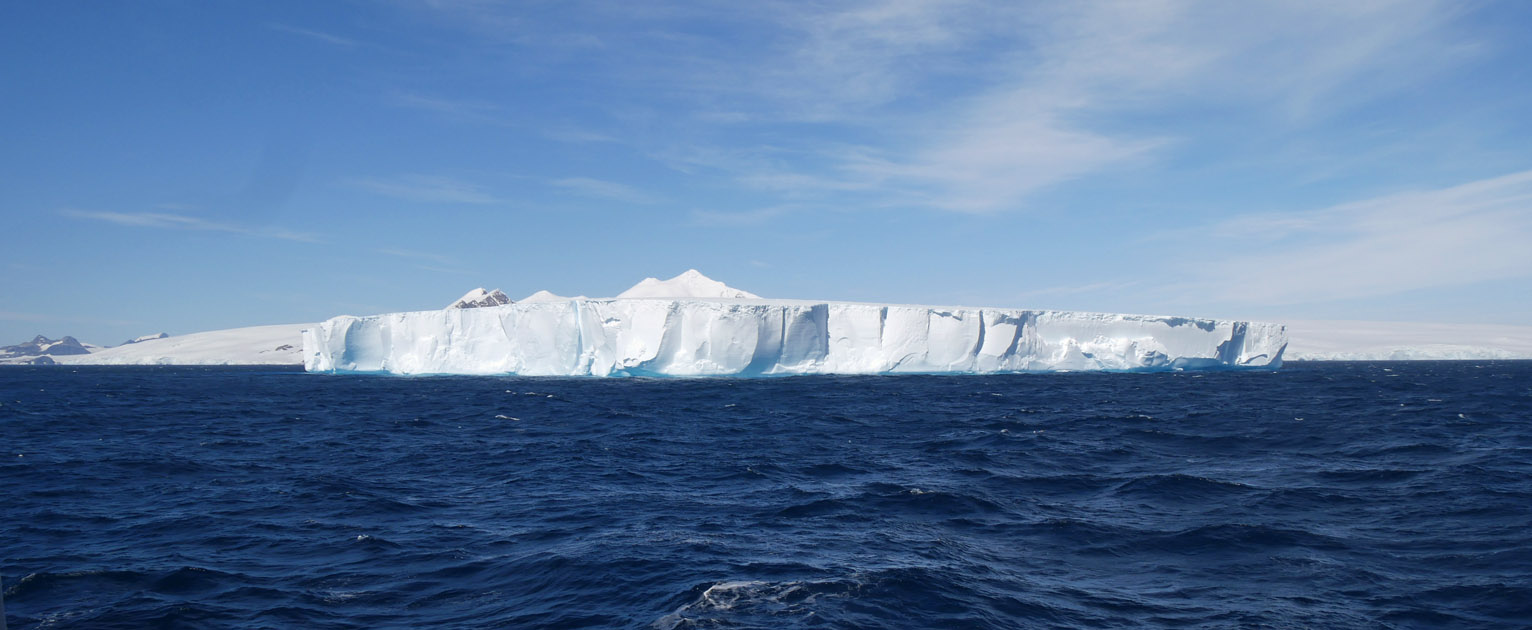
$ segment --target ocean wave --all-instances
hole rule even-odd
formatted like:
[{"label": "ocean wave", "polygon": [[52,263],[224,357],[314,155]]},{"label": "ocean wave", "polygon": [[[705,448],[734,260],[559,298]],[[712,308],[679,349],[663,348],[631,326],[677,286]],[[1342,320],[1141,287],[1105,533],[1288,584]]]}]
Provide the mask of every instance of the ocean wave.
[{"label": "ocean wave", "polygon": [[15,367],[0,382],[0,484],[5,605],[11,628],[402,627],[822,628],[1431,627],[1521,628],[1528,617],[1532,452],[1532,363],[1303,364],[1264,374],[1200,374],[842,377],[717,381],[472,378],[315,378],[224,370],[98,368],[79,373]]}]

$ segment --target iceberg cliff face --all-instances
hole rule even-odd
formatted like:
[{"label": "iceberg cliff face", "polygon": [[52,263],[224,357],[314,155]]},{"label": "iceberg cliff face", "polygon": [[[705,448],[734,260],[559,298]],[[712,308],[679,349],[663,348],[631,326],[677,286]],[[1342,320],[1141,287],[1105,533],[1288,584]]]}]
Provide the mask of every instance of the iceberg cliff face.
[{"label": "iceberg cliff face", "polygon": [[303,332],[305,368],[312,372],[374,372],[404,374],[484,374],[626,376],[672,376],[918,373],[982,373],[1073,370],[1197,369],[1223,367],[1278,367],[1288,339],[1281,325],[1166,317],[1067,312],[747,299],[621,298],[518,303],[494,307],[333,318]]}]

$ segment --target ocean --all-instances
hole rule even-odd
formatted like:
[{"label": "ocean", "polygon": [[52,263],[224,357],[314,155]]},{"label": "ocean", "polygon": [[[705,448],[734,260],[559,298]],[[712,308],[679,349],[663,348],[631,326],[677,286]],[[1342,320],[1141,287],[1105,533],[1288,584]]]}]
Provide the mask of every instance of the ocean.
[{"label": "ocean", "polygon": [[12,367],[0,370],[0,580],[9,628],[1525,628],[1532,624],[1532,362],[1293,363],[1277,371],[704,379],[326,376],[264,369]]}]

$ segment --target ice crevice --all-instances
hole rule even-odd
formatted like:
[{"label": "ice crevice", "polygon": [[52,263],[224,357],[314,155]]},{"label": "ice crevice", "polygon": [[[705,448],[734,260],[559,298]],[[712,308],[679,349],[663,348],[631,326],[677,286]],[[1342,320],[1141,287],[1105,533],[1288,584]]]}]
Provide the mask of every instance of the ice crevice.
[{"label": "ice crevice", "polygon": [[1121,314],[757,299],[646,298],[577,298],[477,308],[333,318],[303,331],[305,368],[312,372],[422,374],[509,374],[551,376],[760,376],[804,374],[981,373],[1072,370],[1160,370],[1279,366],[1287,340],[1284,327],[1274,324]]}]

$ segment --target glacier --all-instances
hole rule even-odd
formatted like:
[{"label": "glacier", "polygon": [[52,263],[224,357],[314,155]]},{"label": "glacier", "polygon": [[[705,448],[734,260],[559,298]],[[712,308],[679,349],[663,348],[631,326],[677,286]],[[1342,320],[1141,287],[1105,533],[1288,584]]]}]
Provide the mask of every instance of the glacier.
[{"label": "glacier", "polygon": [[634,293],[645,297],[546,299],[477,308],[336,317],[302,331],[304,367],[309,372],[558,376],[764,376],[811,374],[988,373],[1077,370],[1157,370],[1280,367],[1287,342],[1286,328],[1278,324],[1158,316],[1031,310],[763,299],[711,287],[713,297],[651,297],[663,289]]}]

